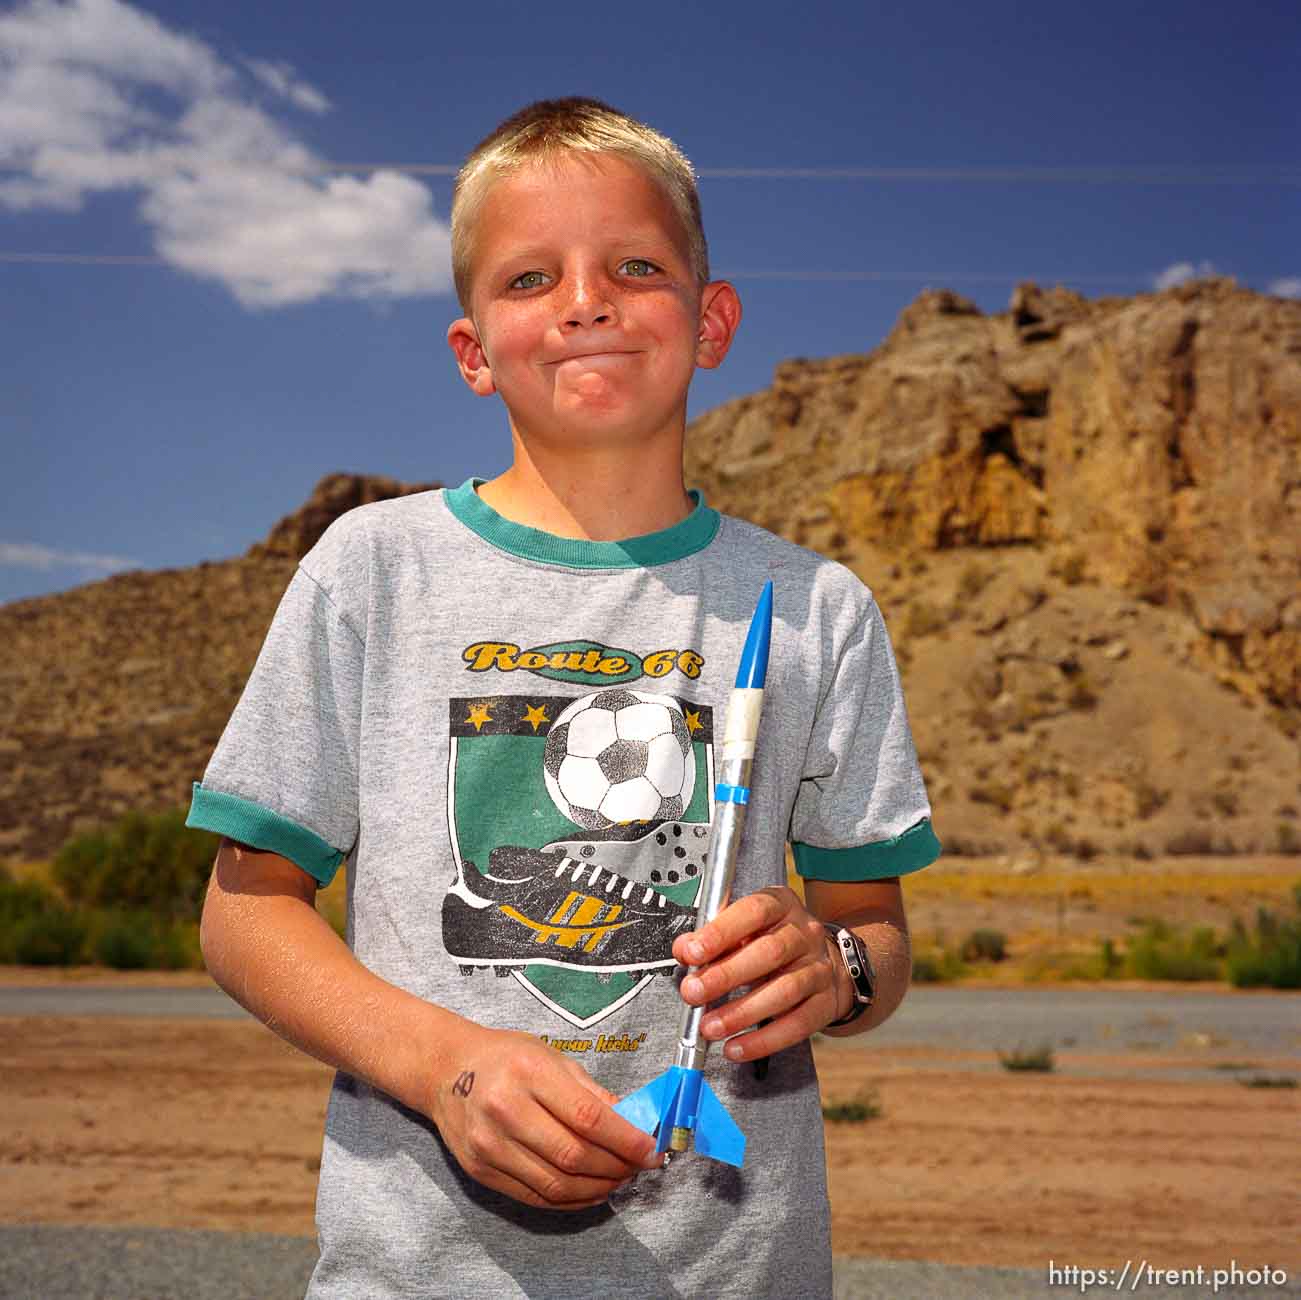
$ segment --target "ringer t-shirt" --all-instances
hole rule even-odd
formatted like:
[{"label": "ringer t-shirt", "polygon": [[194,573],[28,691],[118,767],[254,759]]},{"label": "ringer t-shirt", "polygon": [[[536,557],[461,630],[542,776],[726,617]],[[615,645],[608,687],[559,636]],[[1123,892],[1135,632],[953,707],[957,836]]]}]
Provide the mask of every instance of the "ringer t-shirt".
[{"label": "ringer t-shirt", "polygon": [[[872,593],[845,567],[708,507],[697,492],[692,514],[671,529],[614,543],[564,539],[507,521],[480,499],[473,479],[458,487],[361,506],[338,519],[296,569],[243,694],[194,794],[188,822],[283,855],[324,884],[347,862],[348,940],[359,960],[386,981],[483,1025],[532,1033],[575,1059],[614,1094],[632,1093],[672,1064],[682,1015],[670,946],[692,923],[713,813],[713,792],[727,699],[755,602],[766,579],[775,583],[772,647],[734,897],[785,881],[785,842],[805,878],[853,882],[911,873],[939,856],[894,656]],[[317,1208],[321,1255],[309,1296],[791,1296],[803,1300],[832,1293],[821,1105],[808,1043],[773,1056],[763,1077],[712,1052],[705,1076],[748,1139],[741,1169],[689,1154],[636,1179],[601,1208],[575,1214],[532,1210],[469,1179],[428,1119],[341,1071],[328,1108]]]}]

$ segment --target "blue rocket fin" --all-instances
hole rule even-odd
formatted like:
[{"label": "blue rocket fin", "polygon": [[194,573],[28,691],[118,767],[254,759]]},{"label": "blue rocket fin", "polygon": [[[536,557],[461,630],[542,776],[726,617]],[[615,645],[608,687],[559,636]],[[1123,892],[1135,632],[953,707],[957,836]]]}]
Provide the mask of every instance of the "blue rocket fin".
[{"label": "blue rocket fin", "polygon": [[640,1130],[653,1135],[660,1124],[662,1115],[671,1097],[674,1086],[678,1081],[674,1073],[676,1066],[618,1102],[613,1109]]},{"label": "blue rocket fin", "polygon": [[[674,1065],[663,1074],[616,1104],[615,1111],[641,1130],[657,1137],[657,1152],[668,1150],[675,1113],[688,1071]],[[696,1151],[710,1158],[739,1167],[743,1162],[746,1139],[707,1083],[699,1079],[699,1094],[693,1127],[693,1144]]]},{"label": "blue rocket fin", "polygon": [[702,1086],[699,1111],[694,1138],[694,1148],[707,1157],[739,1167],[743,1164],[746,1141],[745,1136],[727,1112],[714,1092],[707,1083]]}]

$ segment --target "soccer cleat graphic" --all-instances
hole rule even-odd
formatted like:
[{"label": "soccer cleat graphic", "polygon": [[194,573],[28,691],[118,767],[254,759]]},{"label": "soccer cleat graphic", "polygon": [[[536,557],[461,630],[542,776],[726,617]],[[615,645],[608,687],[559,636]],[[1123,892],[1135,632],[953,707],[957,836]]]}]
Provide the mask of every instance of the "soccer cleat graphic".
[{"label": "soccer cleat graphic", "polygon": [[597,973],[671,971],[677,966],[670,952],[677,935],[693,928],[695,913],[652,888],[618,874],[591,860],[578,861],[562,854],[508,845],[493,849],[486,874],[466,862],[443,902],[443,934],[449,956],[463,968],[502,967],[536,964],[579,968]]}]

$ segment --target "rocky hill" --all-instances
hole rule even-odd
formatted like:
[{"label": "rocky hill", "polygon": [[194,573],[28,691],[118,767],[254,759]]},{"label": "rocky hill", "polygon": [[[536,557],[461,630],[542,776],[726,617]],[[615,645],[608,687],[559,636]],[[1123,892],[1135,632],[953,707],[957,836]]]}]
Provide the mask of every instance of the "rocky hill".
[{"label": "rocky hill", "polygon": [[901,656],[912,716],[942,839],[973,852],[1031,844],[1077,852],[1276,851],[1298,844],[1298,719],[1301,714],[1301,303],[1258,295],[1221,278],[1128,298],[1087,300],[1067,290],[1019,285],[1006,313],[988,317],[952,291],[926,292],[904,311],[885,343],[869,354],[780,364],[769,389],[712,410],[690,428],[687,479],[703,486],[712,502],[849,563],[876,592]]},{"label": "rocky hill", "polygon": [[[939,833],[950,851],[1108,853],[1296,852],[1301,843],[1297,740],[1301,719],[1301,305],[1210,280],[1132,298],[1087,300],[1065,290],[1018,286],[1007,312],[988,317],[953,292],[927,292],[906,309],[884,344],[869,354],[781,364],[769,389],[722,406],[695,421],[688,433],[688,482],[703,486],[711,503],[848,562],[875,591],[895,639]],[[335,474],[243,557],[183,570],[120,575],[64,594],[0,606],[0,634],[8,650],[0,678],[0,857],[48,857],[73,830],[103,823],[127,809],[185,805],[241,689],[294,564],[339,513],[365,502],[435,487]]]},{"label": "rocky hill", "polygon": [[188,804],[191,782],[199,778],[246,681],[267,628],[297,562],[338,514],[362,504],[442,485],[406,485],[391,479],[338,474],[323,478],[303,508],[279,522],[268,537],[243,556],[186,569],[126,573],[64,593],[0,606],[0,642],[6,647],[0,677],[0,859],[50,857],[70,833],[110,822],[127,809],[154,811]]}]

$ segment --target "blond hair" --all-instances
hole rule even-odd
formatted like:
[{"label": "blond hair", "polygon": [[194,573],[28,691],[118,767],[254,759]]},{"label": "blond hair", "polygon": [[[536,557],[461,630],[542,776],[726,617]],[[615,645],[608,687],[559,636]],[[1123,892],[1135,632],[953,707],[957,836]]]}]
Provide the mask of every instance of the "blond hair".
[{"label": "blond hair", "polygon": [[692,269],[700,286],[709,282],[708,252],[694,170],[685,155],[667,136],[596,99],[575,97],[534,102],[505,120],[472,151],[459,171],[454,185],[451,215],[451,244],[454,284],[463,312],[470,309],[471,272],[473,233],[479,210],[492,183],[530,161],[557,162],[567,153],[614,155],[642,167],[661,188],[679,217],[688,243]]}]

